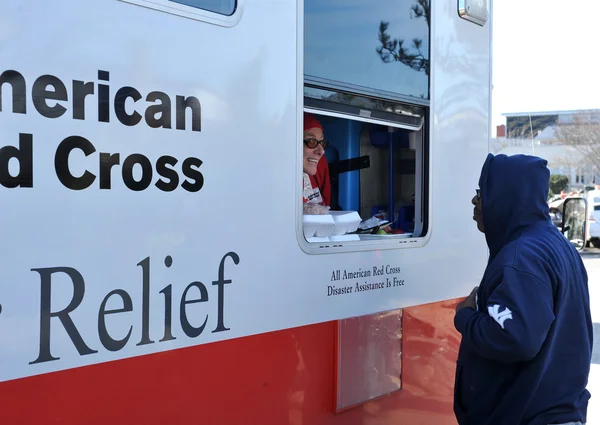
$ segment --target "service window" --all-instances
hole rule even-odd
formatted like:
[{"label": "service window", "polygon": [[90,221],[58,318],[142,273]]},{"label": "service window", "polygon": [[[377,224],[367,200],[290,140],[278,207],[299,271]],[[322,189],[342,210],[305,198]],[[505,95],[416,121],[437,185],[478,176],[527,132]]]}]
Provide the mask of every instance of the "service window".
[{"label": "service window", "polygon": [[429,55],[429,0],[356,0],[350,3],[333,0],[305,0],[304,32],[304,130],[302,140],[302,233],[310,249],[370,249],[388,246],[415,246],[428,232],[428,187]]}]

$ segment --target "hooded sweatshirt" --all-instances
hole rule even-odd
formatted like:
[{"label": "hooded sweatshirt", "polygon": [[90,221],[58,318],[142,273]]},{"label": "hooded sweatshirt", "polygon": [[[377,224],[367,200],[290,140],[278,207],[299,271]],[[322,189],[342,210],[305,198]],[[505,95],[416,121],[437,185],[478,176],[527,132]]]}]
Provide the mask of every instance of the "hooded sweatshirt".
[{"label": "hooded sweatshirt", "polygon": [[546,425],[579,421],[585,424],[589,394],[586,389],[591,360],[593,336],[586,271],[579,254],[551,221],[546,200],[549,188],[549,172],[546,161],[537,157],[522,155],[509,156],[489,154],[484,164],[479,182],[486,239],[490,252],[489,261],[477,291],[476,310],[464,308],[457,312],[453,323],[462,336],[456,371],[454,411],[460,425]]}]

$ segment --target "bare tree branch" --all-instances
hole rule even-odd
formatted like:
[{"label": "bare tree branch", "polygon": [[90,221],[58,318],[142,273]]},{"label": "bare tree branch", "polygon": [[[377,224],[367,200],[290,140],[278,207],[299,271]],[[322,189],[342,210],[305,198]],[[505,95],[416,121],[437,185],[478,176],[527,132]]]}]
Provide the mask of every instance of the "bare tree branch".
[{"label": "bare tree branch", "polygon": [[593,112],[579,112],[574,117],[572,123],[568,123],[560,124],[555,127],[555,133],[556,141],[567,146],[571,146],[581,154],[585,158],[585,162],[591,163],[598,169],[600,169],[600,110]]},{"label": "bare tree branch", "polygon": [[[389,26],[389,22],[381,21],[379,27],[378,38],[381,45],[375,49],[384,63],[400,62],[416,71],[423,72],[428,76],[430,72],[429,65],[429,60],[426,55],[427,53],[422,51],[423,39],[413,38],[411,47],[405,47],[405,40],[401,39],[392,39],[387,32]],[[429,28],[430,23],[430,9],[429,0],[417,0],[415,4],[411,7],[411,19],[425,18]]]}]

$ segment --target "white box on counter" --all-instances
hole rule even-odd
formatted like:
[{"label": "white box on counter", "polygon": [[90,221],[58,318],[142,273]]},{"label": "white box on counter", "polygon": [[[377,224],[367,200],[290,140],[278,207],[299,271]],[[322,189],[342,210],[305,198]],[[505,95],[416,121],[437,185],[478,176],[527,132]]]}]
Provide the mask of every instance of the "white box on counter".
[{"label": "white box on counter", "polygon": [[327,237],[331,235],[333,231],[335,226],[335,222],[330,214],[324,214],[322,215],[303,215],[303,226],[305,238],[320,237]]},{"label": "white box on counter", "polygon": [[330,211],[330,215],[331,214],[335,223],[335,226],[333,231],[333,235],[343,235],[347,233],[351,233],[356,231],[361,221],[362,221],[360,216],[357,212],[353,211]]},{"label": "white box on counter", "polygon": [[329,213],[320,215],[311,215],[307,214],[303,215],[303,226],[305,238],[323,237],[340,236],[357,231],[361,218],[357,212],[353,211],[330,211]]}]

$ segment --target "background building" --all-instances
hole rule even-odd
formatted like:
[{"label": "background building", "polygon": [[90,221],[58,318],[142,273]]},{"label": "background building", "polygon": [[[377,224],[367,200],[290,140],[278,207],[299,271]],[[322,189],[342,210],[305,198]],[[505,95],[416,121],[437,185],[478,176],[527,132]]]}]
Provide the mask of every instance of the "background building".
[{"label": "background building", "polygon": [[547,159],[552,174],[560,174],[568,176],[571,190],[582,190],[587,186],[600,185],[600,168],[590,150],[583,149],[568,141],[557,139],[556,131],[559,126],[563,127],[581,125],[577,122],[576,117],[583,114],[600,117],[600,110],[572,110],[568,111],[526,112],[503,114],[507,123],[496,127],[496,137],[492,139],[490,148],[493,153],[504,153],[508,155],[519,154],[532,154]]}]

